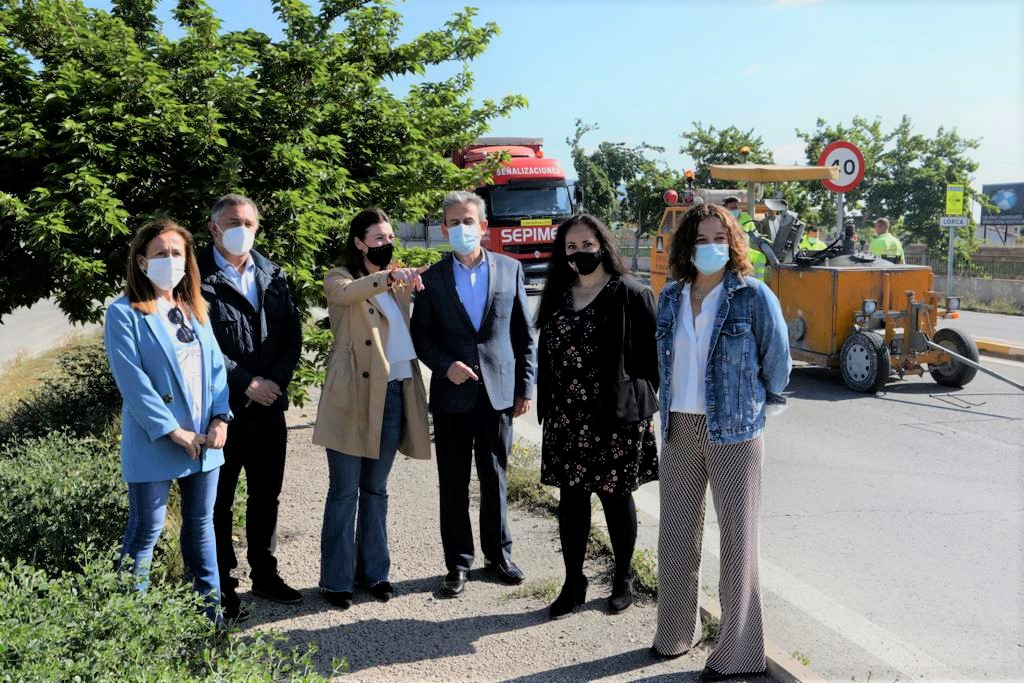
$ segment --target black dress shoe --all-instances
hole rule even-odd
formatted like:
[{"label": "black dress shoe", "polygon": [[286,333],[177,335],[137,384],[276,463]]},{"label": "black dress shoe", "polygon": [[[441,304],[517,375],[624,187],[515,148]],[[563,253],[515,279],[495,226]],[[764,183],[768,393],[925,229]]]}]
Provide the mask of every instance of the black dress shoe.
[{"label": "black dress shoe", "polygon": [[740,672],[728,674],[720,673],[706,665],[699,675],[699,680],[708,682],[715,681],[720,681],[729,680],[737,678],[745,678],[765,676],[767,672],[766,670],[751,672]]},{"label": "black dress shoe", "polygon": [[302,602],[302,596],[300,592],[287,585],[279,575],[275,574],[273,576],[258,580],[253,580],[252,589],[253,594],[266,599],[282,604],[296,604]]},{"label": "black dress shoe", "polygon": [[573,581],[566,581],[559,595],[549,608],[549,620],[557,620],[563,618],[576,611],[578,607],[586,602],[586,594],[588,586],[588,582],[585,576],[581,576]]},{"label": "black dress shoe", "polygon": [[654,658],[663,661],[675,659],[684,655],[686,651],[676,654],[666,654],[659,651],[656,647],[652,645],[649,650],[650,655]]},{"label": "black dress shoe", "polygon": [[507,565],[489,562],[485,564],[485,569],[491,572],[504,583],[508,585],[521,585],[525,579],[525,575],[515,564],[510,561]]},{"label": "black dress shoe", "polygon": [[633,577],[630,576],[625,579],[613,582],[613,590],[608,602],[609,610],[612,614],[620,613],[631,606],[634,600],[633,581]]},{"label": "black dress shoe", "polygon": [[346,610],[352,606],[353,602],[353,593],[346,591],[324,591],[323,595],[330,604],[342,610]]},{"label": "black dress shoe", "polygon": [[461,594],[464,590],[466,582],[468,578],[468,570],[455,570],[449,572],[444,578],[441,585],[441,593],[443,597],[452,598]]},{"label": "black dress shoe", "polygon": [[373,585],[369,590],[371,594],[378,600],[382,602],[387,602],[394,596],[394,590],[392,584],[386,581],[383,581]]}]

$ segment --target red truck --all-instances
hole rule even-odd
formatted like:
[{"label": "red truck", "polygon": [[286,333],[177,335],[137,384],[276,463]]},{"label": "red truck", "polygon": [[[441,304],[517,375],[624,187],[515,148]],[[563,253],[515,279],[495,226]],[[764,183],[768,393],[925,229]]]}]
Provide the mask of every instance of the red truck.
[{"label": "red truck", "polygon": [[507,151],[511,158],[493,175],[493,184],[481,186],[475,190],[486,202],[489,227],[484,237],[484,246],[494,252],[501,253],[521,261],[528,286],[542,284],[557,226],[573,214],[581,199],[578,189],[572,192],[559,161],[544,156],[542,138],[512,138],[480,137],[472,145],[455,153],[451,160],[462,169],[481,162],[490,154]]}]

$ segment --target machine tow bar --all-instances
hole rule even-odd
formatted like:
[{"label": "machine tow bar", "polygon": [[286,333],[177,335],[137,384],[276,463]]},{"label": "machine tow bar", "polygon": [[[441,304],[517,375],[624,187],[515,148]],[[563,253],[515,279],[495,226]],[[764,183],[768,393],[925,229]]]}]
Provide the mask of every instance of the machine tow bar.
[{"label": "machine tow bar", "polygon": [[950,356],[959,362],[963,363],[1007,383],[1024,392],[1024,384],[1017,383],[1011,379],[993,371],[972,360],[961,355],[945,347],[930,340],[925,340],[925,343],[932,348]]}]

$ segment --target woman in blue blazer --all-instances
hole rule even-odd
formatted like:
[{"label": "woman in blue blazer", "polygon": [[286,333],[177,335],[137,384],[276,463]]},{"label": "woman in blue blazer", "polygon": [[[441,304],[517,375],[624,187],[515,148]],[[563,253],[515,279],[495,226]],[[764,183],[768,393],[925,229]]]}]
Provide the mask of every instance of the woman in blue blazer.
[{"label": "woman in blue blazer", "polygon": [[121,447],[122,476],[129,486],[129,513],[120,558],[131,558],[133,573],[140,577],[139,589],[146,589],[148,566],[163,526],[172,479],[179,481],[182,521],[180,539],[183,558],[197,592],[208,597],[208,614],[214,619],[220,595],[212,516],[228,423],[232,418],[228,403],[227,377],[222,354],[207,320],[207,305],[200,292],[200,281],[191,234],[171,220],[161,219],[145,226],[137,232],[130,247],[125,294],[108,306],[103,334],[109,363],[123,399]]}]

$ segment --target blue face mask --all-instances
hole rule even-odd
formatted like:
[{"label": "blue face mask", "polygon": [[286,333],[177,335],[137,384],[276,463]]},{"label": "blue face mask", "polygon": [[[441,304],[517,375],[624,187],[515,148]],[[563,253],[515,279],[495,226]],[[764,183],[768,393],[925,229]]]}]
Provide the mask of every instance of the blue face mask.
[{"label": "blue face mask", "polygon": [[449,228],[448,233],[449,241],[452,248],[457,254],[465,256],[474,252],[480,244],[480,230],[478,225],[474,223],[472,224],[460,224]]},{"label": "blue face mask", "polygon": [[696,246],[692,260],[693,263],[700,272],[706,275],[710,275],[715,273],[722,269],[729,261],[729,244],[701,244]]},{"label": "blue face mask", "polygon": [[739,218],[741,211],[738,209],[733,209],[731,210],[730,211],[731,215],[736,218]]}]

